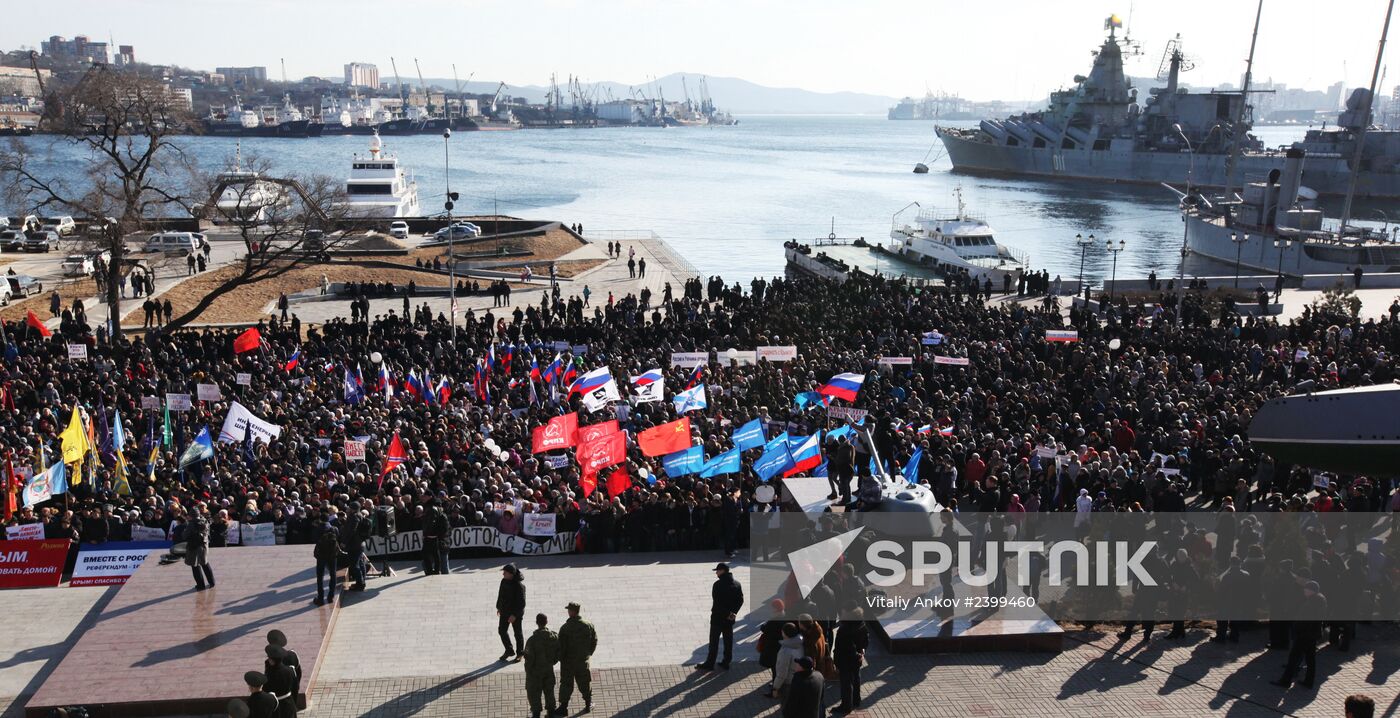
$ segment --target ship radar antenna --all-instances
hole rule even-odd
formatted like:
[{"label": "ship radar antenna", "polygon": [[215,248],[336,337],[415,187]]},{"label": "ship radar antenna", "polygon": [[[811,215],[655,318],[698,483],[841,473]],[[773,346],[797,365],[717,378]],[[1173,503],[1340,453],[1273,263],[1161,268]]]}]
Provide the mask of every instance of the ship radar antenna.
[{"label": "ship radar antenna", "polygon": [[955,194],[957,201],[957,219],[960,221],[964,219],[965,206],[962,194],[962,189],[960,185],[955,188]]},{"label": "ship radar antenna", "polygon": [[382,142],[377,128],[375,128],[370,145],[370,152],[372,157],[377,158],[382,148]]}]

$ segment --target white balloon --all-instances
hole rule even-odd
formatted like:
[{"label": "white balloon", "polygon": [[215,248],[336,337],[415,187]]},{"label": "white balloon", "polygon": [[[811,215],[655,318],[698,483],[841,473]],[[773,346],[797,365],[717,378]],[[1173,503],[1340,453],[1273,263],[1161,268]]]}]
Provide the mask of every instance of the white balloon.
[{"label": "white balloon", "polygon": [[646,479],[650,474],[649,470],[645,467],[641,467],[638,471],[641,478]]},{"label": "white balloon", "polygon": [[754,497],[757,502],[766,504],[772,502],[775,497],[775,490],[771,485],[763,484],[756,488]]},{"label": "white balloon", "polygon": [[738,355],[738,350],[734,348],[730,348],[726,353],[727,358],[731,361],[737,359]]},{"label": "white balloon", "polygon": [[377,351],[371,353],[370,357],[373,363],[381,363],[383,358],[381,353]]},{"label": "white balloon", "polygon": [[500,462],[505,462],[509,460],[510,455],[508,451],[502,450],[499,455]]},{"label": "white balloon", "polygon": [[1114,338],[1109,342],[1108,346],[1110,350],[1116,350],[1120,348],[1122,344],[1122,340],[1118,338]]}]

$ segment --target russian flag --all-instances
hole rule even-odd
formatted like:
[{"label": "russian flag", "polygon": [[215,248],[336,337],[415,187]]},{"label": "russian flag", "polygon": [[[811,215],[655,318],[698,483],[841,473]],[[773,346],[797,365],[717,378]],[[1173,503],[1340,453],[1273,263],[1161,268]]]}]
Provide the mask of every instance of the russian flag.
[{"label": "russian flag", "polygon": [[295,369],[299,364],[301,353],[300,347],[298,347],[288,359],[284,366],[284,370],[289,372]]},{"label": "russian flag", "polygon": [[649,370],[638,376],[632,378],[632,384],[637,387],[646,386],[662,380],[663,376],[660,369]]},{"label": "russian flag", "polygon": [[424,399],[425,393],[423,389],[423,385],[416,372],[416,369],[411,369],[406,379],[404,388],[408,394],[419,399]]},{"label": "russian flag", "polygon": [[577,393],[587,393],[603,386],[612,380],[608,366],[604,366],[589,372],[582,377],[570,387],[570,394]]},{"label": "russian flag", "polygon": [[818,390],[820,394],[842,399],[853,403],[865,379],[865,375],[853,373],[841,373],[832,377],[829,382]]},{"label": "russian flag", "polygon": [[532,356],[531,361],[531,365],[529,374],[529,378],[533,381],[541,379],[541,371],[536,360]]},{"label": "russian flag", "polygon": [[570,385],[572,392],[572,387],[577,376],[577,368],[573,363],[569,363],[564,370],[561,379],[561,385]]},{"label": "russian flag", "polygon": [[488,370],[494,370],[499,366],[496,358],[495,343],[493,342],[489,349],[489,359]]},{"label": "russian flag", "polygon": [[509,344],[506,348],[504,353],[503,366],[506,373],[510,373],[515,346],[514,344]]},{"label": "russian flag", "polygon": [[694,369],[686,385],[687,390],[692,389],[702,381],[704,368],[704,364],[699,364]]},{"label": "russian flag", "polygon": [[438,400],[441,404],[446,405],[451,395],[451,387],[447,379],[444,377],[439,382],[435,390]]},{"label": "russian flag", "polygon": [[790,476],[814,469],[822,463],[820,448],[820,430],[816,434],[806,437],[789,437],[789,452],[793,462],[793,466],[784,472],[784,476]]},{"label": "russian flag", "polygon": [[939,428],[938,433],[942,436],[952,436],[954,431],[954,427],[950,425],[951,426],[941,427]]},{"label": "russian flag", "polygon": [[560,377],[562,369],[561,355],[556,352],[556,356],[548,366],[543,375],[543,380],[547,383],[553,382]]},{"label": "russian flag", "polygon": [[394,394],[394,383],[386,364],[381,364],[378,374],[378,384],[377,389],[383,391],[385,399],[391,399]]}]

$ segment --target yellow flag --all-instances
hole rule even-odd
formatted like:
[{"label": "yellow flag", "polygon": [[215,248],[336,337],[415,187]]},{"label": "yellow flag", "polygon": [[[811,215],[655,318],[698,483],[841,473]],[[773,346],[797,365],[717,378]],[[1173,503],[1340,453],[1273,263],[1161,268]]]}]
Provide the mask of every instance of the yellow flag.
[{"label": "yellow flag", "polygon": [[80,414],[79,410],[75,405],[69,426],[60,434],[63,459],[63,463],[73,465],[73,469],[70,474],[73,478],[72,484],[80,483],[81,477],[80,470],[84,459],[89,450],[89,446],[86,428]]}]

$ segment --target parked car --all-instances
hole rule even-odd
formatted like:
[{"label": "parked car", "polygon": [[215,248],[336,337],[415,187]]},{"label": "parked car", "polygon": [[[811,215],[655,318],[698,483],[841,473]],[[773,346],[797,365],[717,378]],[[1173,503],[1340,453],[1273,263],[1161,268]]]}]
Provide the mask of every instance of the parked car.
[{"label": "parked car", "polygon": [[468,222],[460,222],[452,224],[452,226],[440,229],[435,234],[436,240],[447,240],[450,234],[452,239],[457,240],[474,238],[480,236],[481,232],[480,228],[476,225]]},{"label": "parked car", "polygon": [[61,236],[66,236],[73,233],[76,229],[76,225],[74,219],[70,216],[59,216],[47,218],[42,221],[42,229],[52,231]]},{"label": "parked car", "polygon": [[395,221],[390,224],[389,233],[391,237],[401,239],[407,239],[409,235],[409,228],[407,223],[403,221]]},{"label": "parked car", "polygon": [[42,293],[43,289],[42,283],[32,276],[26,275],[6,275],[5,277],[12,294],[19,297],[25,297]]},{"label": "parked car", "polygon": [[306,251],[319,251],[323,249],[325,245],[325,234],[323,230],[315,229],[305,231],[302,248]]},{"label": "parked car", "polygon": [[26,252],[49,252],[58,247],[60,239],[58,234],[51,230],[41,230],[26,233],[21,249]]},{"label": "parked car", "polygon": [[95,266],[94,257],[89,255],[73,254],[67,256],[61,265],[64,276],[73,277],[87,276],[92,274],[95,270]]},{"label": "parked car", "polygon": [[7,229],[0,232],[0,250],[7,251],[18,251],[22,249],[25,236],[22,231],[13,229]]}]

